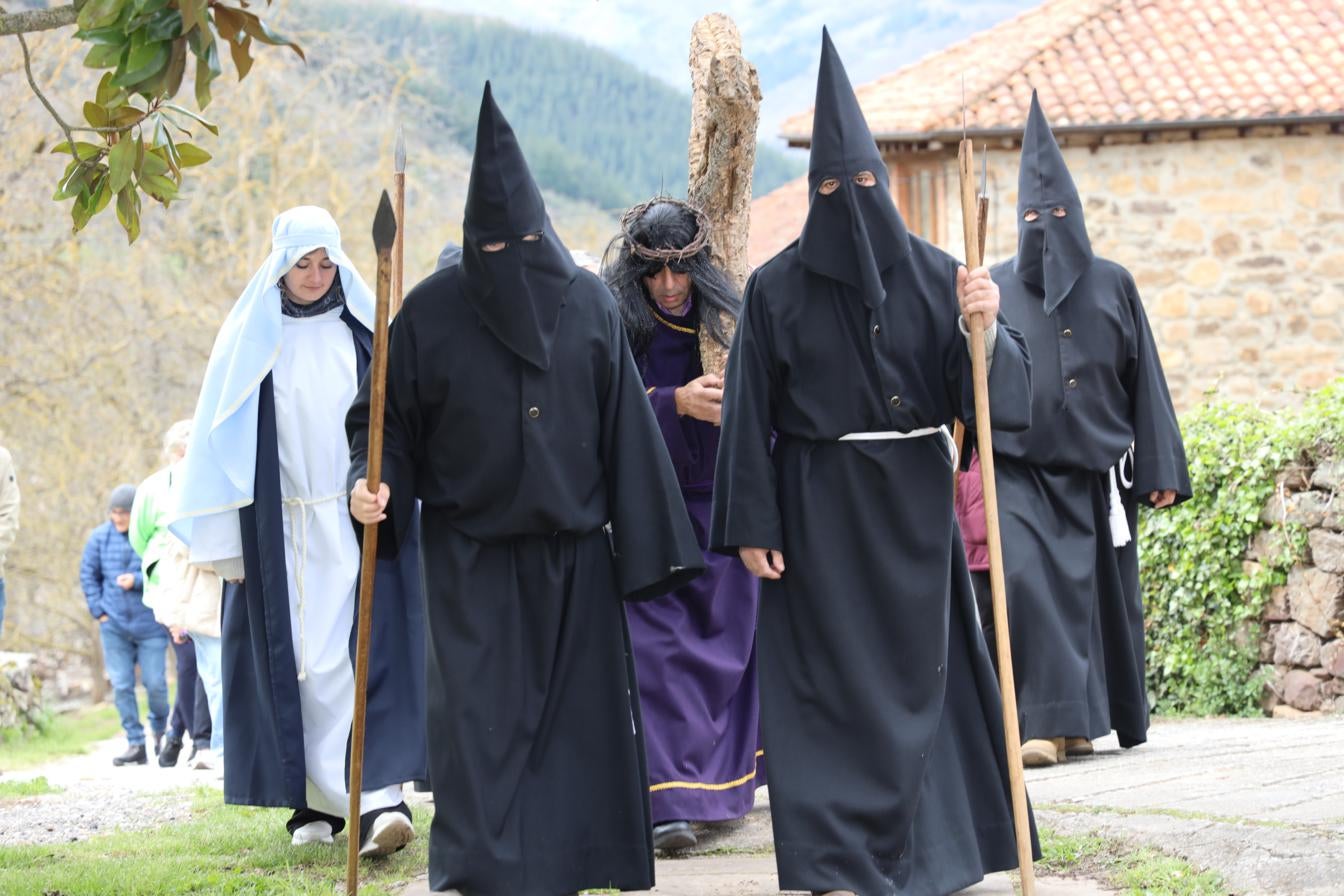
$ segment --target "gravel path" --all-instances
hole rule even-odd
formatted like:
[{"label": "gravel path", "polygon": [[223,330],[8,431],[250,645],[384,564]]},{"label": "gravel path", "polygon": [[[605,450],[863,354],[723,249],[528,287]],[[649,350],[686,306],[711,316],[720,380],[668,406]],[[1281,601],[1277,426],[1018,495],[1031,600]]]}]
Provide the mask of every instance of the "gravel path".
[{"label": "gravel path", "polygon": [[185,749],[177,768],[159,768],[152,757],[146,766],[113,767],[111,759],[125,750],[125,740],[119,737],[99,744],[88,754],[64,759],[44,766],[0,775],[0,781],[14,782],[43,777],[60,792],[16,799],[0,798],[0,845],[45,844],[77,841],[114,831],[152,828],[189,818],[194,789],[200,785],[223,789],[217,772],[188,770]]}]

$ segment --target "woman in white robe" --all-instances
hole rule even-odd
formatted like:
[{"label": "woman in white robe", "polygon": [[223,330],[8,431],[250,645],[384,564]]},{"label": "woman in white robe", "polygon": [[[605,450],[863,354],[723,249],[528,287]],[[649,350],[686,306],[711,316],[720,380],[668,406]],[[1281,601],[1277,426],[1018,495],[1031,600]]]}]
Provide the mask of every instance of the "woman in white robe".
[{"label": "woman in white robe", "polygon": [[[210,566],[227,580],[223,624],[226,715],[239,722],[226,730],[225,801],[294,808],[287,826],[294,843],[329,842],[343,829],[348,808],[347,765],[354,692],[351,650],[360,561],[358,539],[346,507],[345,478],[351,461],[343,422],[368,362],[372,308],[371,292],[341,250],[339,232],[327,211],[303,206],[279,215],[273,229],[273,251],[230,313],[217,339],[202,387],[175,528],[190,546],[192,562]],[[386,856],[415,837],[400,785],[425,778],[423,622],[415,557],[380,564],[377,576],[364,788],[361,794],[361,854]]]}]

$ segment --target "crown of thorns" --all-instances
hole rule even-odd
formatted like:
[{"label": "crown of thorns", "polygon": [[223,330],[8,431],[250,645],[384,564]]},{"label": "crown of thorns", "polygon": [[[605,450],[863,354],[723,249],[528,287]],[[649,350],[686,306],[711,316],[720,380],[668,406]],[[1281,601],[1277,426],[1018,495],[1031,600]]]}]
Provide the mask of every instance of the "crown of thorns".
[{"label": "crown of thorns", "polygon": [[[682,261],[697,254],[708,245],[711,231],[709,218],[702,209],[685,201],[665,196],[658,196],[631,208],[624,214],[620,222],[623,235],[632,255],[651,261]],[[656,249],[644,245],[633,235],[633,227],[651,207],[661,204],[670,204],[686,210],[694,216],[697,226],[697,233],[685,247]]]}]

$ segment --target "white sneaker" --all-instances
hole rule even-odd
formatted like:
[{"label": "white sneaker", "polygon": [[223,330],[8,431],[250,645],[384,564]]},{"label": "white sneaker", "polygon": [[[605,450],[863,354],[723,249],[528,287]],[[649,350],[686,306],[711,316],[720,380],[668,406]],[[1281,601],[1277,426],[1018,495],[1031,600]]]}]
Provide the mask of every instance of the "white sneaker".
[{"label": "white sneaker", "polygon": [[416,838],[412,822],[398,811],[389,811],[380,815],[372,822],[367,836],[359,852],[360,857],[380,857],[389,855],[403,848]]},{"label": "white sneaker", "polygon": [[332,825],[325,821],[312,821],[295,830],[292,836],[292,845],[299,846],[314,843],[329,844],[333,843]]},{"label": "white sneaker", "polygon": [[216,768],[216,759],[209,748],[203,748],[198,751],[196,756],[191,763],[191,768],[198,770],[207,770]]}]

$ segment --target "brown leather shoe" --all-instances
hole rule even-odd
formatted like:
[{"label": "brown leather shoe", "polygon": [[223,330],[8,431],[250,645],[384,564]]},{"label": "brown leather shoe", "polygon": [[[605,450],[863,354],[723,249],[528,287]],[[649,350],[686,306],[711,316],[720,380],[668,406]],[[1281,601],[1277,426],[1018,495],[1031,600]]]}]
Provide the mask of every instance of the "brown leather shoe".
[{"label": "brown leather shoe", "polygon": [[1065,739],[1065,754],[1070,757],[1087,756],[1093,754],[1094,750],[1092,742],[1086,738],[1080,737],[1071,737]]},{"label": "brown leather shoe", "polygon": [[1022,760],[1024,767],[1029,768],[1049,767],[1054,765],[1064,757],[1062,742],[1058,750],[1054,740],[1037,738],[1028,740],[1022,744]]}]

